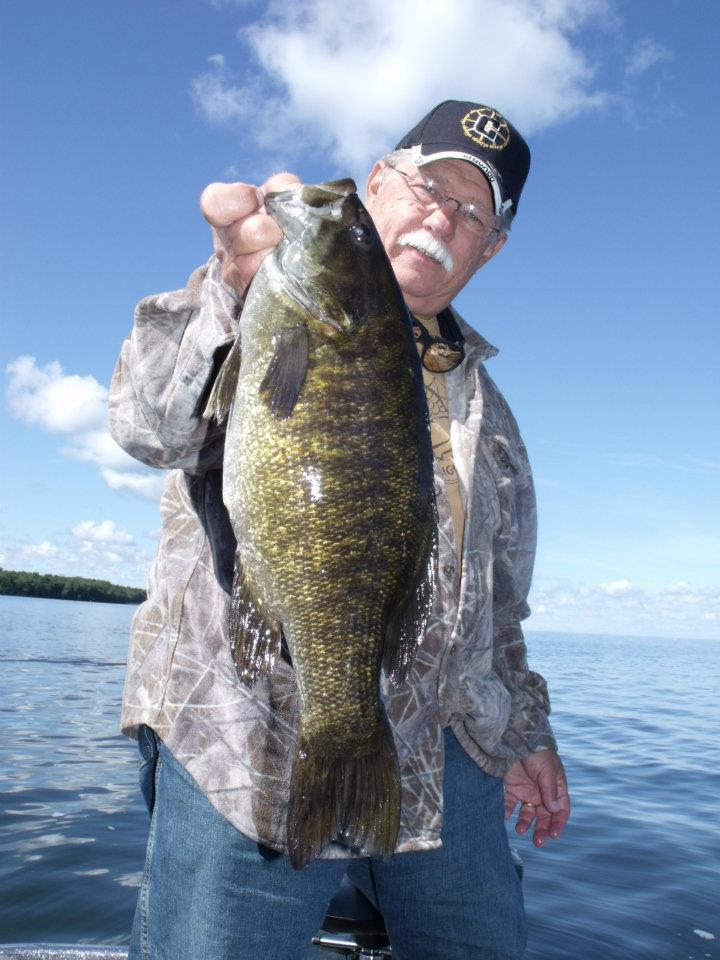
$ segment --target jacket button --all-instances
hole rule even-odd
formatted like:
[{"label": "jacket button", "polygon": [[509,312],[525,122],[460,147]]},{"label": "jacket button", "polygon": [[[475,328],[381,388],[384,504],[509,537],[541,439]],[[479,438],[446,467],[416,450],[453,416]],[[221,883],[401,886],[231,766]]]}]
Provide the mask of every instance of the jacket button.
[{"label": "jacket button", "polygon": [[450,654],[454,654],[456,650],[456,646],[453,642],[450,646],[449,651]]},{"label": "jacket button", "polygon": [[447,563],[443,565],[442,570],[443,574],[447,577],[451,577],[455,571],[455,566],[451,564]]}]

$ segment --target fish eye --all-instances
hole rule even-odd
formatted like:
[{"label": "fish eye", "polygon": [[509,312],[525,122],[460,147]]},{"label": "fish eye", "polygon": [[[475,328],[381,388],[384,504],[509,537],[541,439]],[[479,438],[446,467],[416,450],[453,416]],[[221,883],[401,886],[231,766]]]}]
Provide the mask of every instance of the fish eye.
[{"label": "fish eye", "polygon": [[362,244],[370,244],[372,237],[369,227],[362,223],[354,223],[349,229],[350,234],[354,240]]}]

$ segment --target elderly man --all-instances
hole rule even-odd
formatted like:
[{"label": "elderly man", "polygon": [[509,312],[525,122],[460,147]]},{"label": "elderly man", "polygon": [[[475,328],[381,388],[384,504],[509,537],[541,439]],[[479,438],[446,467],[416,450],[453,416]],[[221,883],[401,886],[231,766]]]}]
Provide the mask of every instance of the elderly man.
[{"label": "elderly man", "polygon": [[263,209],[264,194],[297,181],[291,174],[277,174],[259,188],[244,184],[213,184],[202,193],[201,210],[213,229],[215,255],[191,277],[186,289],[142,300],[113,377],[110,404],[113,433],[120,444],[143,462],[170,469],[161,507],[164,527],[145,602],[134,621],[123,707],[122,729],[141,743],[141,782],[153,819],[132,938],[131,957],[201,960],[310,957],[317,953],[308,944],[345,869],[378,898],[397,959],[522,957],[526,940],[522,896],[510,855],[503,821],[521,804],[516,829],[523,834],[533,825],[536,846],[560,835],[570,813],[567,786],[548,721],[549,705],[544,680],[528,668],[520,620],[526,616],[535,540],[535,505],[530,471],[515,420],[482,364],[497,351],[454,313],[450,303],[471,277],[503,247],[529,168],[529,150],[517,130],[495,110],[480,104],[448,100],[435,108],[369,174],[365,199],[413,316],[431,413],[440,543],[440,570],[430,622],[408,679],[400,688],[382,691],[399,758],[402,781],[402,817],[395,855],[388,861],[359,858],[337,841],[304,871],[292,871],[285,850],[285,824],[291,757],[297,722],[297,687],[287,658],[250,691],[237,678],[226,633],[235,541],[221,497],[223,431],[200,416],[215,374],[239,328],[244,293],[263,259],[281,238],[279,228]]}]

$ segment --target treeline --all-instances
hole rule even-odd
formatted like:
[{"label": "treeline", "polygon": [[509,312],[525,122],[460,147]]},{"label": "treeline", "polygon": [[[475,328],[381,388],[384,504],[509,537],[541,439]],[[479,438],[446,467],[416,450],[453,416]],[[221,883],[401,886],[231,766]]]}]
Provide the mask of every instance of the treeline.
[{"label": "treeline", "polygon": [[117,585],[108,581],[21,571],[5,570],[0,567],[0,595],[7,595],[117,603],[140,603],[146,599],[146,592],[142,589]]}]

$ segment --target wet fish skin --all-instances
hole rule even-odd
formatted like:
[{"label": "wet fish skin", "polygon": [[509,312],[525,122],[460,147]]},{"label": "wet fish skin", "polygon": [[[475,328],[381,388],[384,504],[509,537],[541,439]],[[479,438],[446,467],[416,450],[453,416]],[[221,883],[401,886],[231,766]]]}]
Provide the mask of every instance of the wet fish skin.
[{"label": "wet fish skin", "polygon": [[240,676],[249,685],[271,669],[284,634],[298,679],[300,723],[293,764],[287,822],[288,846],[293,867],[302,867],[338,836],[365,855],[389,856],[394,850],[400,819],[400,778],[396,752],[380,696],[379,677],[383,665],[396,683],[403,679],[423,630],[432,597],[436,531],[429,421],[419,362],[404,301],[376,230],[349,181],[296,188],[266,197],[267,207],[286,235],[253,280],[242,312],[240,337],[221,373],[211,405],[217,414],[232,402],[226,438],[223,494],[238,541],[230,633]]}]

